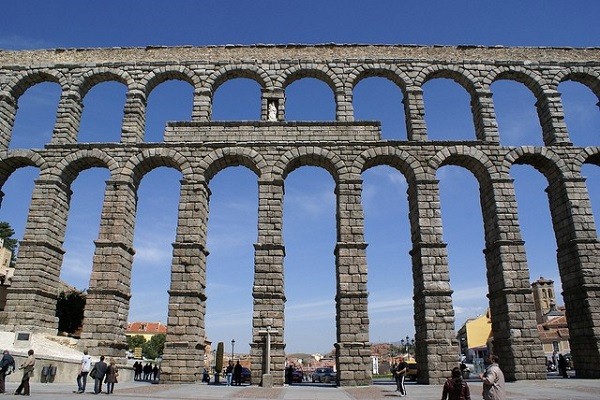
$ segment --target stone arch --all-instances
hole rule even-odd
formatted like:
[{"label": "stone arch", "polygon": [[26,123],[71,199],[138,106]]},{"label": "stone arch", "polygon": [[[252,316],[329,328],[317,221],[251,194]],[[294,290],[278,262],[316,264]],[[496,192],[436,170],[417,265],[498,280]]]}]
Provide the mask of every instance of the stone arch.
[{"label": "stone arch", "polygon": [[282,155],[273,168],[273,172],[274,176],[281,177],[284,181],[289,173],[304,165],[321,167],[329,172],[337,184],[342,176],[347,176],[349,172],[343,160],[336,154],[329,150],[314,146],[302,146],[288,151]]},{"label": "stone arch", "polygon": [[191,70],[183,66],[164,66],[156,69],[150,72],[144,77],[140,83],[140,85],[143,89],[147,98],[153,90],[160,84],[170,80],[177,80],[187,82],[194,88],[198,87],[201,83],[201,79]]},{"label": "stone arch", "polygon": [[66,76],[60,70],[49,70],[42,69],[38,70],[34,70],[30,72],[18,75],[8,83],[6,84],[5,89],[16,102],[17,102],[20,96],[29,88],[39,83],[47,82],[58,83],[61,87],[61,91],[65,91],[69,87],[69,82]]},{"label": "stone arch", "polygon": [[60,176],[62,182],[67,185],[71,185],[81,171],[94,167],[107,168],[109,171],[112,178],[118,173],[118,164],[113,158],[103,151],[98,149],[89,149],[87,150],[80,150],[70,154],[60,160],[59,164],[53,167],[48,173],[56,176]]},{"label": "stone arch", "polygon": [[548,182],[558,181],[571,173],[567,165],[564,160],[551,150],[545,147],[539,148],[528,146],[524,146],[513,150],[506,155],[503,161],[502,169],[508,173],[512,165],[519,164],[529,164],[545,176]]},{"label": "stone arch", "polygon": [[433,156],[429,161],[429,171],[433,176],[440,167],[447,165],[457,165],[465,168],[474,174],[481,187],[488,184],[490,179],[500,179],[503,175],[497,168],[493,161],[487,155],[477,148],[463,145],[457,145],[444,148]]},{"label": "stone arch", "polygon": [[255,173],[259,179],[262,177],[263,173],[266,168],[267,164],[264,158],[256,151],[248,148],[230,147],[216,150],[206,155],[199,164],[199,174],[203,175],[204,179],[207,183],[220,171],[231,166],[245,166]]},{"label": "stone arch", "polygon": [[581,151],[579,155],[575,158],[574,163],[575,169],[577,170],[573,172],[580,174],[581,169],[583,165],[587,163],[595,165],[600,167],[600,147],[587,147]]},{"label": "stone arch", "polygon": [[223,67],[209,75],[204,84],[210,89],[213,95],[222,84],[230,80],[238,78],[245,78],[250,79],[258,83],[262,89],[272,86],[271,79],[265,70],[255,65],[247,64],[230,64]]},{"label": "stone arch", "polygon": [[553,83],[557,88],[560,83],[567,81],[574,81],[582,84],[588,87],[598,98],[600,101],[600,72],[595,70],[583,67],[573,67],[571,68],[563,69],[554,76]]},{"label": "stone arch", "polygon": [[335,98],[340,93],[342,93],[344,88],[342,80],[326,65],[308,64],[300,63],[289,68],[282,72],[280,76],[277,77],[276,87],[279,88],[284,89],[292,83],[303,78],[315,78],[327,84],[331,89]]},{"label": "stone arch", "polygon": [[24,167],[37,167],[40,171],[47,167],[46,162],[42,156],[36,152],[28,150],[22,150],[20,149],[12,151],[0,161],[0,188],[5,184],[10,175],[18,169]]},{"label": "stone arch", "polygon": [[135,80],[124,70],[105,67],[98,67],[84,73],[77,81],[76,85],[81,99],[83,99],[89,90],[94,86],[102,82],[115,81],[125,85],[128,91],[135,87]]},{"label": "stone arch", "polygon": [[346,82],[346,87],[353,89],[364,79],[372,77],[379,77],[388,79],[399,87],[404,95],[407,88],[413,86],[413,81],[406,72],[393,65],[388,65],[380,63],[375,64],[362,64],[356,67],[348,76]]},{"label": "stone arch", "polygon": [[473,75],[471,71],[465,69],[457,65],[432,65],[421,70],[415,79],[415,84],[421,87],[426,83],[434,79],[450,79],[462,86],[470,95],[473,98],[480,87],[479,80]]},{"label": "stone arch", "polygon": [[120,172],[120,178],[125,181],[131,183],[137,188],[144,175],[157,167],[171,167],[176,169],[183,174],[183,179],[191,179],[193,174],[193,170],[191,165],[187,158],[177,151],[172,149],[164,148],[153,148],[147,149],[130,158]]},{"label": "stone arch", "polygon": [[396,169],[402,173],[408,182],[413,182],[416,180],[421,180],[430,178],[419,160],[405,150],[401,150],[392,146],[385,146],[368,149],[361,153],[354,161],[350,169],[351,174],[357,176],[369,168],[380,165],[387,165]]},{"label": "stone arch", "polygon": [[539,100],[543,93],[543,89],[548,83],[538,72],[519,66],[507,66],[505,67],[500,67],[492,69],[483,79],[483,84],[488,90],[495,81],[502,80],[512,80],[524,84],[534,95]]}]

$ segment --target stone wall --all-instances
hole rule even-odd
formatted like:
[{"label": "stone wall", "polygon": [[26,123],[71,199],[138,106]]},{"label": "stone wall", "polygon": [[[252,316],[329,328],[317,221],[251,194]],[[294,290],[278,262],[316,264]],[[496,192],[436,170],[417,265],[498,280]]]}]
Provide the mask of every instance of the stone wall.
[{"label": "stone wall", "polygon": [[[265,328],[274,327],[270,365],[275,384],[283,384],[283,366],[285,362],[283,268],[285,249],[282,236],[283,185],[288,174],[302,165],[324,167],[336,181],[338,242],[336,246],[337,314],[336,355],[339,385],[371,384],[366,255],[361,200],[363,171],[375,165],[388,165],[401,171],[407,180],[412,243],[416,353],[421,383],[441,383],[455,364],[457,351],[446,245],[442,237],[437,169],[448,164],[461,166],[472,172],[479,182],[485,232],[485,252],[495,350],[508,379],[545,379],[545,361],[535,323],[535,315],[524,248],[519,228],[514,188],[509,172],[511,165],[527,163],[541,171],[549,181],[548,194],[558,245],[558,260],[577,376],[600,378],[600,248],[581,168],[584,163],[600,164],[600,147],[573,147],[565,124],[558,84],[568,79],[583,83],[600,97],[600,49],[337,45],[243,46],[124,49],[65,49],[0,53],[0,184],[18,168],[31,165],[40,169],[12,284],[2,318],[5,329],[56,330],[54,313],[72,181],[82,170],[99,166],[109,171],[83,328],[82,345],[107,356],[123,357],[129,301],[137,186],[145,173],[163,165],[183,173],[176,240],[173,247],[167,342],[163,362],[163,379],[174,382],[193,382],[202,362],[205,330],[206,242],[210,178],[228,166],[244,165],[256,173],[259,188],[258,233],[255,256],[252,368],[255,382],[265,370]],[[451,78],[469,92],[476,134],[472,141],[438,142],[427,140],[422,85],[434,78]],[[500,145],[490,85],[501,78],[524,83],[536,97],[544,147],[507,147]],[[403,92],[408,141],[381,141],[378,123],[353,121],[352,92],[357,83],[369,76],[382,76],[396,83]],[[8,150],[19,97],[30,87],[45,80],[58,83],[63,88],[52,139],[44,148]],[[119,81],[128,88],[120,143],[79,143],[77,139],[84,96],[93,85],[106,81]],[[143,142],[147,96],[159,84],[170,79],[184,80],[194,88],[192,121],[168,124],[163,142]],[[291,82],[306,77],[318,78],[330,86],[336,102],[336,122],[300,123],[285,120],[285,89]],[[212,96],[221,84],[236,77],[252,78],[262,86],[261,121],[217,123],[211,121]]]}]

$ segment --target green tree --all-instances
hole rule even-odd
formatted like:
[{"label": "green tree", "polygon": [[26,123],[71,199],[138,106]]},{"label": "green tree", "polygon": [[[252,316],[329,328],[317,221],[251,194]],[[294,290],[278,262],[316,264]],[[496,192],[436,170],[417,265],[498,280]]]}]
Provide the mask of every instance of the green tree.
[{"label": "green tree", "polygon": [[0,221],[0,238],[4,240],[4,247],[12,252],[11,261],[11,266],[13,266],[16,260],[17,249],[18,245],[18,240],[11,238],[15,233],[9,223],[5,221]]},{"label": "green tree", "polygon": [[58,331],[65,332],[71,334],[75,333],[82,325],[84,317],[84,312],[86,301],[86,295],[82,292],[74,290],[69,292],[61,292],[58,297],[56,309],[56,315],[58,318]]},{"label": "green tree", "polygon": [[142,345],[142,352],[145,357],[149,359],[155,359],[162,355],[164,350],[164,345],[166,338],[166,334],[157,334],[152,336],[150,340],[146,342]]},{"label": "green tree", "polygon": [[140,335],[134,335],[132,336],[127,336],[126,338],[129,351],[133,352],[137,347],[142,347],[146,342],[146,340],[144,336]]}]

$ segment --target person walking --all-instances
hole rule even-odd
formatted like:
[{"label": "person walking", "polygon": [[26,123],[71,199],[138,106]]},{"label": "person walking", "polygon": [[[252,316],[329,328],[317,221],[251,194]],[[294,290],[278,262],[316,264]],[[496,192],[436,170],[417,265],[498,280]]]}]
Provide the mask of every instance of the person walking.
[{"label": "person walking", "polygon": [[102,392],[103,380],[106,374],[108,367],[104,361],[105,357],[101,356],[99,361],[94,366],[95,371],[94,378],[95,379],[94,386],[94,393],[97,394]]},{"label": "person walking", "polygon": [[240,386],[242,382],[242,367],[239,360],[238,360],[235,365],[233,371],[233,380],[235,385]]},{"label": "person walking", "polygon": [[77,393],[84,393],[86,387],[87,377],[91,368],[91,358],[88,354],[88,350],[84,350],[84,354],[82,358],[81,363],[77,377],[76,382],[77,380],[78,389]]},{"label": "person walking", "polygon": [[485,358],[484,362],[486,366],[486,370],[481,374],[479,376],[483,383],[483,400],[506,400],[505,385],[505,380],[504,375],[498,364],[499,360],[498,356],[491,354]]},{"label": "person walking", "polygon": [[563,354],[559,354],[558,359],[558,370],[560,375],[564,378],[568,378],[567,368],[568,364],[566,359],[564,355]]},{"label": "person walking", "polygon": [[406,396],[405,378],[408,370],[408,366],[403,357],[399,357],[399,361],[396,367],[395,377],[396,381],[397,391],[399,392],[401,397]]},{"label": "person walking", "polygon": [[442,396],[441,400],[470,400],[470,391],[467,383],[463,380],[462,373],[459,367],[456,367],[452,369],[450,378],[448,378],[443,387]]},{"label": "person walking", "polygon": [[108,394],[112,394],[114,389],[114,384],[119,382],[118,381],[117,379],[118,375],[118,368],[116,367],[115,360],[111,358],[108,366],[107,369],[105,382],[107,386],[106,389],[106,393]]},{"label": "person walking", "polygon": [[4,350],[2,359],[0,361],[0,393],[5,393],[5,380],[6,376],[13,372],[15,369],[15,363],[14,358],[10,354],[8,350]]},{"label": "person walking", "polygon": [[21,391],[23,391],[23,395],[30,396],[30,387],[29,380],[33,373],[35,364],[35,360],[33,348],[28,351],[28,356],[25,362],[18,368],[23,370],[23,376],[21,382],[16,391],[14,395],[21,395]]},{"label": "person walking", "polygon": [[230,359],[226,368],[226,384],[227,386],[231,386],[232,385],[233,373],[234,366],[231,360]]}]

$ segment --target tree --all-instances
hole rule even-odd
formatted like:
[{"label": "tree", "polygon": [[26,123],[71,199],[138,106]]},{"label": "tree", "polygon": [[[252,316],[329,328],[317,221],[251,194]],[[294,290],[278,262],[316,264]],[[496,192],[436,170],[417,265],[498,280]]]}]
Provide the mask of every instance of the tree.
[{"label": "tree", "polygon": [[146,342],[146,340],[144,336],[140,335],[135,335],[131,336],[126,337],[128,348],[132,353],[137,347],[142,347]]},{"label": "tree", "polygon": [[86,295],[82,292],[74,290],[69,292],[61,292],[58,297],[56,309],[56,315],[58,318],[58,331],[65,332],[71,334],[75,333],[82,325],[84,317],[84,312],[86,301]]},{"label": "tree", "polygon": [[144,356],[148,359],[155,359],[162,355],[164,350],[164,345],[166,338],[166,334],[156,334],[151,337],[151,339],[142,345],[142,352]]},{"label": "tree", "polygon": [[0,238],[4,240],[4,247],[12,252],[11,259],[11,266],[13,266],[16,260],[17,248],[18,244],[18,240],[11,238],[15,233],[9,223],[5,221],[0,221]]}]

